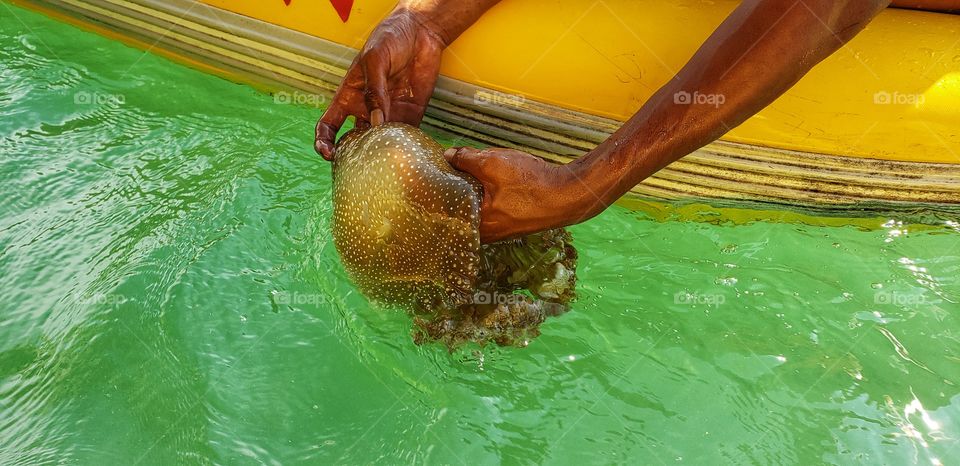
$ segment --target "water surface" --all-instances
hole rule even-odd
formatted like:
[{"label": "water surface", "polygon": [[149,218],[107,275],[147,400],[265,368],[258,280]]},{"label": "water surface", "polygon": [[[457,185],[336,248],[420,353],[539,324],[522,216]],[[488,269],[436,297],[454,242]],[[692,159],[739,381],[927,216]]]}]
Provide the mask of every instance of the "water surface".
[{"label": "water surface", "polygon": [[[162,59],[0,2],[0,346],[0,464],[95,464],[540,463],[783,463],[948,464],[960,456],[960,415],[960,224],[950,216],[928,216],[924,225],[893,216],[798,222],[792,212],[663,205],[637,210],[615,206],[591,222],[572,228],[580,254],[580,298],[571,312],[542,325],[543,334],[527,348],[468,348],[450,355],[442,346],[413,346],[407,316],[373,309],[346,279],[328,234],[330,167],[312,151],[312,127],[319,113]],[[736,221],[752,215],[764,221]]]}]

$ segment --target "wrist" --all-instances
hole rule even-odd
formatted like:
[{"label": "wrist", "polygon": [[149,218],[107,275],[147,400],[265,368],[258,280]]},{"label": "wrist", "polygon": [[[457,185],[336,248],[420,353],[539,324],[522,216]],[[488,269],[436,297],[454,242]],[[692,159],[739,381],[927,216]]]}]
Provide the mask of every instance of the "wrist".
[{"label": "wrist", "polygon": [[450,31],[442,25],[439,18],[435,2],[401,2],[394,11],[393,15],[400,15],[409,17],[411,19],[441,46],[441,48],[446,48],[452,41],[452,36]]},{"label": "wrist", "polygon": [[433,36],[439,40],[444,48],[448,46],[455,40],[488,9],[500,0],[484,0],[468,2],[457,2],[442,0],[402,0],[397,6],[395,13],[403,12],[408,14]]},{"label": "wrist", "polygon": [[586,154],[580,158],[560,168],[561,177],[556,191],[559,195],[560,205],[557,209],[560,219],[561,226],[573,225],[589,219],[597,215],[608,207],[613,202],[606,198],[608,188],[597,180],[590,168]]}]

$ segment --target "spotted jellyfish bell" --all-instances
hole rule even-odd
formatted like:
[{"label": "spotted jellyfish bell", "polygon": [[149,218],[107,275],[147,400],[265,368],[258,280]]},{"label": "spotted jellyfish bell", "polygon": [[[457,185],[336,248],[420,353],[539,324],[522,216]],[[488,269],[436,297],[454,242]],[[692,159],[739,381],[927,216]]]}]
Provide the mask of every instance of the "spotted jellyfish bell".
[{"label": "spotted jellyfish bell", "polygon": [[455,170],[443,159],[441,146],[418,129],[401,123],[388,123],[365,130],[356,129],[345,135],[338,144],[333,166],[333,231],[334,243],[349,276],[367,297],[385,304],[424,310],[442,307],[451,308],[467,303],[471,298],[477,281],[480,264],[479,219],[480,185],[476,180]]}]

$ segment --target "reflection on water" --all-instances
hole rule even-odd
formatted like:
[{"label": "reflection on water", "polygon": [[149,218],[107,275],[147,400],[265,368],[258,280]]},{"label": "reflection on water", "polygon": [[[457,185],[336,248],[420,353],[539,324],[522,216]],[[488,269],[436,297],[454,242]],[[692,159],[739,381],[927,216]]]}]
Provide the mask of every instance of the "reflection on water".
[{"label": "reflection on water", "polygon": [[[282,104],[257,93],[3,4],[0,25],[0,329],[0,464],[55,462],[86,464],[196,464],[575,462],[795,463],[950,464],[959,451],[960,245],[957,219],[934,215],[924,224],[901,216],[797,222],[795,213],[764,211],[764,221],[743,221],[756,211],[665,205],[639,212],[617,207],[572,230],[579,251],[578,300],[569,313],[543,323],[542,334],[526,348],[465,348],[450,355],[443,346],[411,344],[409,316],[376,310],[349,284],[325,229],[311,228],[309,218],[329,218],[329,166],[311,152],[314,110]],[[80,91],[123,99],[76,99]],[[687,221],[693,210],[710,221]]]}]

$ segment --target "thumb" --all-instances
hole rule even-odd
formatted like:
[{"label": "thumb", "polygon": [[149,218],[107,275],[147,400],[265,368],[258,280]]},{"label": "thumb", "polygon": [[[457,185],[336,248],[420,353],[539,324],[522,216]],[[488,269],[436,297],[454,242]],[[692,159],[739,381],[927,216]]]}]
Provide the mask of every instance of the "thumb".
[{"label": "thumb", "polygon": [[466,147],[451,147],[444,152],[444,156],[448,163],[458,170],[467,172],[472,174],[480,171],[480,165],[483,158],[481,152],[477,149]]}]

